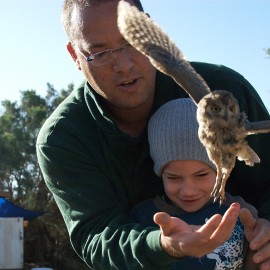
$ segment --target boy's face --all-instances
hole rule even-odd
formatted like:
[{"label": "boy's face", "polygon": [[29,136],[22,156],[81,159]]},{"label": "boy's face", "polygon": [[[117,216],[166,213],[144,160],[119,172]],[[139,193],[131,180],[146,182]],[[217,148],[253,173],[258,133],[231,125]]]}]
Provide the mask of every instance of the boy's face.
[{"label": "boy's face", "polygon": [[180,160],[170,162],[164,169],[162,175],[164,187],[166,193],[168,197],[175,205],[179,207],[183,210],[187,212],[195,212],[201,208],[210,200],[212,191],[215,183],[216,177],[216,172],[208,165],[200,161]]}]

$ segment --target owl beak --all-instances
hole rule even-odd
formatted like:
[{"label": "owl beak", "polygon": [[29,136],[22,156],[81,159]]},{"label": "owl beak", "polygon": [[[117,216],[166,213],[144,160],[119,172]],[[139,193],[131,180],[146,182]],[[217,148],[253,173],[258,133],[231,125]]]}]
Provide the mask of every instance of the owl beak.
[{"label": "owl beak", "polygon": [[228,113],[226,111],[224,114],[224,117],[223,117],[225,120],[226,122],[228,119]]}]

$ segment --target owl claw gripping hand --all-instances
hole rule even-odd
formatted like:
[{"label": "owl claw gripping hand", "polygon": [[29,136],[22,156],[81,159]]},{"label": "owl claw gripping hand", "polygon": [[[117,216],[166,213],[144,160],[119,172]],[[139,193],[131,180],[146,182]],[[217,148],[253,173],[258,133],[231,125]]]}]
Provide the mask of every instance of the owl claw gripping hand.
[{"label": "owl claw gripping hand", "polygon": [[217,170],[216,184],[212,192],[212,195],[215,201],[223,202],[225,197],[225,184],[231,172],[234,167],[236,158],[244,161],[247,165],[252,166],[260,161],[259,157],[248,145],[245,139],[247,135],[270,132],[270,121],[263,121],[252,123],[248,121],[245,113],[241,113],[237,101],[230,92],[222,90],[216,90],[211,92],[207,84],[203,79],[184,58],[183,54],[163,31],[144,13],[139,11],[135,6],[131,6],[128,2],[120,1],[118,8],[118,26],[121,33],[128,42],[134,47],[149,58],[151,62],[157,69],[173,78],[189,95],[197,105],[197,118],[199,125],[199,138],[206,149],[209,157],[216,166]]}]

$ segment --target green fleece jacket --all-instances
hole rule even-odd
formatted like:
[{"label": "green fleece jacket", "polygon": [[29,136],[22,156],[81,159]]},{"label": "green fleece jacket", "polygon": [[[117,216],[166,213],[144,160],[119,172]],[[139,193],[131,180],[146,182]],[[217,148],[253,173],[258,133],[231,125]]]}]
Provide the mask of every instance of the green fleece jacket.
[{"label": "green fleece jacket", "polygon": [[[153,172],[153,164],[150,158],[147,137],[147,128],[138,138],[133,138],[119,130],[112,117],[102,110],[102,98],[95,93],[87,83],[71,94],[55,111],[44,124],[37,139],[37,156],[46,183],[53,195],[66,223],[72,244],[77,253],[91,268],[107,270],[112,269],[124,270],[129,269],[168,269],[176,260],[162,251],[159,241],[160,232],[157,228],[147,227],[127,222],[129,210],[137,203],[151,197],[155,197],[158,192],[162,191],[162,183]],[[270,219],[270,134],[249,136],[249,144],[261,158],[261,163],[251,168],[242,163],[238,161],[227,184],[227,190],[232,194],[239,195],[252,204],[258,209],[261,216]],[[222,89],[231,91],[238,100],[242,111],[246,112],[250,121],[270,119],[269,115],[260,98],[253,88],[241,75],[226,67],[194,62],[193,66],[204,78],[212,90]],[[152,113],[163,104],[169,100],[188,96],[185,92],[169,77],[157,71],[156,84],[156,93]]]}]

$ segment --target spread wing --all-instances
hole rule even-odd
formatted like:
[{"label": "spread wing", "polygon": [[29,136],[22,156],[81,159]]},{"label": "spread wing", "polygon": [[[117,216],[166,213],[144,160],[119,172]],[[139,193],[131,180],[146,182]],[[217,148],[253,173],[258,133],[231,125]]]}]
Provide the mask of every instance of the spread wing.
[{"label": "spread wing", "polygon": [[245,125],[245,129],[247,133],[247,135],[257,134],[262,133],[269,133],[270,131],[270,120],[263,120],[265,121],[251,122],[247,122]]},{"label": "spread wing", "polygon": [[128,42],[134,47],[149,58],[151,62],[157,69],[173,78],[190,96],[194,100],[196,104],[200,101],[203,96],[210,93],[210,90],[208,86],[201,76],[195,71],[188,61],[185,60],[182,53],[170,39],[167,34],[162,31],[162,29],[155,24],[152,19],[143,12],[139,11],[135,6],[131,6],[129,3],[122,0],[119,2],[118,9],[118,26],[121,33]]}]

